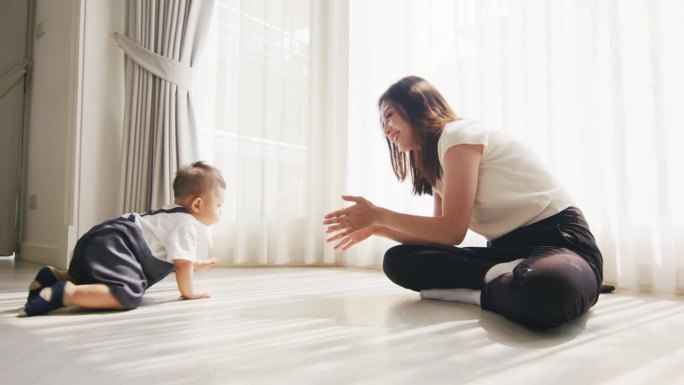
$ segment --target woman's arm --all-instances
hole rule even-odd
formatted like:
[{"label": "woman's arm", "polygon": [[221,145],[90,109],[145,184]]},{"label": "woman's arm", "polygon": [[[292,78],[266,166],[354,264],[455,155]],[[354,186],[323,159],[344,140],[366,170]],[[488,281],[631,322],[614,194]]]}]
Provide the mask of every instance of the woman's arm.
[{"label": "woman's arm", "polygon": [[434,205],[434,212],[433,217],[438,217],[442,216],[442,200],[441,196],[437,193],[433,191]]},{"label": "woman's arm", "polygon": [[[373,235],[381,236],[387,238],[391,239],[400,243],[415,243],[428,242],[427,240],[414,237],[404,233],[399,232],[388,227],[376,225],[373,225],[374,230]],[[441,196],[437,193],[433,191],[434,205],[434,212],[433,217],[442,217],[442,200]]]},{"label": "woman's arm", "polygon": [[356,231],[371,226],[375,227],[375,233],[402,242],[423,242],[450,245],[460,244],[465,236],[468,228],[476,194],[479,165],[483,149],[482,145],[457,145],[448,150],[445,156],[442,179],[444,184],[443,197],[435,196],[435,217],[418,216],[400,213],[376,206],[361,197],[343,196],[345,200],[355,202],[354,205],[327,215],[324,224],[330,225],[328,232],[340,231],[339,237],[344,237]]},{"label": "woman's arm", "polygon": [[432,243],[433,241],[429,239],[424,239],[400,232],[388,227],[384,226],[377,225],[373,225],[374,231],[373,235],[381,236],[395,241],[401,243]]}]

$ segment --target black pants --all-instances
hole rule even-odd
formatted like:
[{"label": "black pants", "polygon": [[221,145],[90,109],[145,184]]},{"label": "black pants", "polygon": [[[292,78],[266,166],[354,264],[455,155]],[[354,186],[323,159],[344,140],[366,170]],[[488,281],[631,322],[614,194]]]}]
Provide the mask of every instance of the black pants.
[{"label": "black pants", "polygon": [[[426,244],[406,244],[395,246],[387,251],[384,258],[383,267],[388,278],[400,286],[416,291],[438,288],[467,288],[481,290],[481,307],[486,310],[493,311],[522,324],[543,327],[557,326],[576,318],[590,308],[597,301],[602,279],[602,256],[580,210],[571,207],[553,216],[516,230],[488,243],[486,247],[454,247]],[[484,275],[494,264],[525,258],[511,273],[506,273],[484,285]]]}]

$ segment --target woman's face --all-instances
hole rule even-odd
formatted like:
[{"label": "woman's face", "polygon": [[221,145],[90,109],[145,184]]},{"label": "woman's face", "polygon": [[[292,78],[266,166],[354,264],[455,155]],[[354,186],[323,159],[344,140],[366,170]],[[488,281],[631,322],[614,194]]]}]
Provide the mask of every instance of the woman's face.
[{"label": "woman's face", "polygon": [[415,137],[413,130],[408,122],[402,118],[402,117],[394,107],[391,102],[386,101],[382,101],[380,108],[381,119],[383,130],[383,132],[388,139],[398,147],[399,151],[403,152],[420,149],[419,144]]}]

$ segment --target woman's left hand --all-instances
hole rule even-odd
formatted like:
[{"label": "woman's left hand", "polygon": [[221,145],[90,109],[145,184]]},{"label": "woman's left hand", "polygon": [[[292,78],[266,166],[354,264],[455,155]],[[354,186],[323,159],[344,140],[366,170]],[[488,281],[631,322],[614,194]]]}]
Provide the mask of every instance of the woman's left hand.
[{"label": "woman's left hand", "polygon": [[342,200],[356,203],[349,207],[332,212],[325,216],[323,224],[328,225],[327,233],[334,232],[339,232],[342,237],[350,234],[378,223],[381,209],[362,197],[356,196],[343,195]]},{"label": "woman's left hand", "polygon": [[344,251],[356,244],[366,239],[375,233],[375,230],[373,226],[370,226],[365,228],[351,233],[347,235],[341,233],[327,239],[326,242],[332,242],[341,239],[334,247],[335,250],[340,248]]}]

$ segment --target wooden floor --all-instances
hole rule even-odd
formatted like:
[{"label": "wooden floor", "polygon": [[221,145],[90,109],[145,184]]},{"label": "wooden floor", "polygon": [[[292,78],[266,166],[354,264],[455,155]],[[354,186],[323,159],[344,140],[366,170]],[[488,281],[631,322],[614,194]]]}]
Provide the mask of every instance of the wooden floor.
[{"label": "wooden floor", "polygon": [[684,301],[680,298],[667,298],[618,292],[602,296],[590,313],[570,325],[547,331],[530,330],[471,305],[420,300],[418,295],[391,284],[380,271],[334,268],[218,268],[199,273],[197,286],[212,291],[211,300],[180,301],[172,276],[151,288],[141,308],[127,312],[89,312],[77,309],[63,310],[48,316],[19,318],[15,315],[26,299],[26,288],[40,266],[22,261],[0,261],[0,384],[418,384],[684,384]]}]

